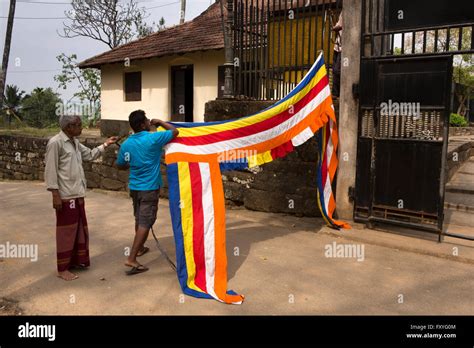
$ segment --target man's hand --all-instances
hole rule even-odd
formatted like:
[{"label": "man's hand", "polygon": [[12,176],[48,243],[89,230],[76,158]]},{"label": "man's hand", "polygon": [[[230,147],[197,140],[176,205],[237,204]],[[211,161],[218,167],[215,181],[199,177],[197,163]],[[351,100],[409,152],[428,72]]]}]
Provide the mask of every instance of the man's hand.
[{"label": "man's hand", "polygon": [[109,138],[108,138],[104,144],[107,146],[108,146],[117,142],[118,138],[117,136],[113,136]]},{"label": "man's hand", "polygon": [[158,126],[162,126],[164,122],[165,121],[163,121],[159,119],[153,119],[150,121],[150,125],[158,127]]},{"label": "man's hand", "polygon": [[58,212],[62,210],[62,201],[58,191],[56,190],[54,191],[52,191],[53,204],[53,208],[58,211]]},{"label": "man's hand", "polygon": [[151,125],[156,126],[160,126],[167,130],[171,130],[173,133],[173,139],[176,138],[179,133],[178,129],[177,129],[172,125],[159,119],[152,119],[150,122]]}]

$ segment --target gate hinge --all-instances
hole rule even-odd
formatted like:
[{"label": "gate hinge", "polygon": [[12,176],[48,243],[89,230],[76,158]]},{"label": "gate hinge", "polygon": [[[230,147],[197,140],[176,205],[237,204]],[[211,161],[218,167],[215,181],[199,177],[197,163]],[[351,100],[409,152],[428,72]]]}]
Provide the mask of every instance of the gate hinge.
[{"label": "gate hinge", "polygon": [[353,202],[355,198],[355,188],[353,186],[349,186],[348,190],[348,194],[349,202]]},{"label": "gate hinge", "polygon": [[359,99],[359,83],[353,83],[352,86],[352,94],[354,99]]}]

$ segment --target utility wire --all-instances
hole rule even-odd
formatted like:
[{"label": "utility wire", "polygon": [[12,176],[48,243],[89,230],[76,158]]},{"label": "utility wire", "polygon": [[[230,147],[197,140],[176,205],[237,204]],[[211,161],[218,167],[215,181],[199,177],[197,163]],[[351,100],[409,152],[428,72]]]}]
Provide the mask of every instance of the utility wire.
[{"label": "utility wire", "polygon": [[[26,19],[27,20],[31,19],[34,20],[43,20],[41,19],[50,20],[55,20],[64,19],[68,19],[68,17],[14,17],[15,20],[19,19],[20,20]],[[6,16],[0,16],[0,18],[9,18]]]},{"label": "utility wire", "polygon": [[23,1],[17,0],[17,3],[30,4],[39,4],[56,5],[63,5],[68,4],[66,5],[71,5],[71,2],[50,2],[36,1],[38,2],[30,1]]},{"label": "utility wire", "polygon": [[[43,20],[41,19],[48,20],[59,20],[70,19],[67,17],[15,17],[15,19],[24,20],[30,20],[28,19],[35,20]],[[160,5],[147,8],[148,7],[143,7],[147,10],[155,9],[180,3],[180,1],[176,1],[174,2]],[[9,18],[6,16],[0,16],[0,18]],[[34,2],[29,2],[23,1],[23,3],[32,3]],[[36,2],[37,4],[40,2]]]},{"label": "utility wire", "polygon": [[59,71],[63,69],[52,69],[50,70],[32,70],[26,71],[28,70],[20,71],[8,71],[9,75],[11,73],[33,73],[48,72]]},{"label": "utility wire", "polygon": [[146,8],[147,10],[163,7],[172,5],[180,3],[182,1],[176,1],[174,2],[160,5],[147,8]]}]

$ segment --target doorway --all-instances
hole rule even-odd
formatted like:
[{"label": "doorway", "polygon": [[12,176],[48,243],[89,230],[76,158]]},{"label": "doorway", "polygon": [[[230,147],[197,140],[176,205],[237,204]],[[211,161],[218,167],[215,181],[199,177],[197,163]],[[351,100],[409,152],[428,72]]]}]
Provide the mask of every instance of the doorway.
[{"label": "doorway", "polygon": [[193,65],[180,65],[171,67],[171,120],[179,122],[193,122],[194,117],[193,112],[193,90],[194,92],[193,83]]}]

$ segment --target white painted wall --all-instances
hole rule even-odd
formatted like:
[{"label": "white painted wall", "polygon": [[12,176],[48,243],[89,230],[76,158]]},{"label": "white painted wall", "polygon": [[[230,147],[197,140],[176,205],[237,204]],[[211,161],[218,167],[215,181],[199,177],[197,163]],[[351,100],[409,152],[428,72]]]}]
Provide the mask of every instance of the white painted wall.
[{"label": "white painted wall", "polygon": [[[171,101],[170,86],[171,66],[176,65],[192,64],[194,68],[194,122],[204,122],[204,108],[206,102],[216,99],[218,94],[218,66],[225,64],[224,50],[214,50],[212,51],[199,52],[177,56],[170,56],[166,57],[132,61],[130,67],[126,67],[122,64],[109,64],[101,67],[101,118],[107,120],[128,120],[128,114],[137,109],[145,110],[149,118],[158,118],[169,121],[171,113]],[[124,84],[123,78],[125,72],[142,71],[142,101],[126,101],[123,88]]]}]

